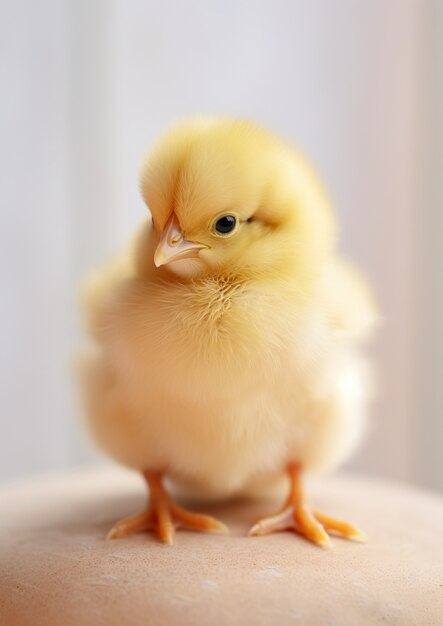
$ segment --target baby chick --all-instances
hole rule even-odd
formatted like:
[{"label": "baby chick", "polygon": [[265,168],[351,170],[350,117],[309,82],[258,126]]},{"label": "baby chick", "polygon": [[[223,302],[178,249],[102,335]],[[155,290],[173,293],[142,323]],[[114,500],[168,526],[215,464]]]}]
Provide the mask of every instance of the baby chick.
[{"label": "baby chick", "polygon": [[112,538],[143,530],[155,530],[163,542],[172,543],[176,527],[225,532],[227,527],[213,518],[187,511],[174,503],[164,487],[164,477],[208,496],[225,497],[253,490],[286,474],[290,482],[289,496],[281,512],[256,522],[249,534],[258,535],[289,528],[320,545],[329,546],[328,531],[359,540],[364,535],[354,527],[309,508],[301,486],[302,471],[329,471],[347,458],[362,435],[369,388],[366,363],[360,347],[378,317],[365,283],[356,271],[337,256],[335,216],[319,180],[299,153],[265,130],[248,122],[225,119],[195,119],[168,131],[141,166],[141,190],[151,215],[127,250],[119,258],[91,276],[86,289],[87,320],[97,348],[85,364],[84,386],[90,425],[97,442],[116,460],[143,473],[150,489],[150,501],[145,512],[118,522],[108,534]]}]

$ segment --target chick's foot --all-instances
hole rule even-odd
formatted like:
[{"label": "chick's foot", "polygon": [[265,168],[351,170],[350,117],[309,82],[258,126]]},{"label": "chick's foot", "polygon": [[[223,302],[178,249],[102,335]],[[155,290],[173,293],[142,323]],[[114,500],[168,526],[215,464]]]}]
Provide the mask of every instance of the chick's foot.
[{"label": "chick's foot", "polygon": [[188,511],[174,503],[162,485],[160,474],[151,472],[144,473],[150,489],[150,500],[148,508],[142,513],[123,519],[116,523],[108,533],[107,538],[112,539],[126,537],[134,533],[145,531],[153,531],[157,533],[160,540],[172,546],[176,528],[207,532],[228,533],[227,527],[221,522],[209,516]]},{"label": "chick's foot", "polygon": [[303,536],[314,543],[322,547],[328,548],[331,544],[328,533],[335,534],[351,540],[366,542],[366,535],[356,527],[344,521],[335,519],[313,510],[306,504],[301,486],[299,465],[290,465],[287,470],[291,483],[290,493],[287,501],[281,512],[275,515],[260,519],[249,531],[250,536],[259,536],[285,530],[291,530]]}]

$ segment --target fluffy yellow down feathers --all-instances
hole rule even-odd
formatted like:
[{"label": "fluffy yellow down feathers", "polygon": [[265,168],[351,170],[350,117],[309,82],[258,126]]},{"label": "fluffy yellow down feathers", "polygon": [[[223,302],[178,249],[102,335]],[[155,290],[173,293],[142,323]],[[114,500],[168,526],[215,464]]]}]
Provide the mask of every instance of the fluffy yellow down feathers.
[{"label": "fluffy yellow down feathers", "polygon": [[169,130],[141,166],[141,191],[151,214],[123,254],[91,275],[86,285],[86,310],[90,333],[96,345],[84,363],[84,384],[88,417],[96,441],[115,459],[148,475],[166,476],[207,496],[228,496],[253,489],[284,474],[287,467],[328,471],[347,458],[356,446],[364,427],[368,390],[367,365],[360,348],[378,317],[364,280],[337,255],[335,217],[325,191],[306,161],[290,146],[263,129],[247,122],[224,119],[196,119]]}]

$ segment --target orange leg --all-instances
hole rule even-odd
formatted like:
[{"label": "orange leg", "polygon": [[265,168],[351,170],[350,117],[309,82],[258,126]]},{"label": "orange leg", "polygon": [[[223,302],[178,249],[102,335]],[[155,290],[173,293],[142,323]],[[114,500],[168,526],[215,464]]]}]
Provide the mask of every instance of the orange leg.
[{"label": "orange leg", "polygon": [[360,541],[367,541],[364,533],[354,526],[346,522],[332,518],[312,509],[307,505],[301,482],[301,469],[299,464],[288,465],[287,472],[290,479],[290,492],[287,500],[282,510],[278,514],[260,519],[249,531],[249,535],[259,536],[282,530],[292,530],[320,546],[325,547],[330,547],[330,541],[328,533],[340,535],[345,538]]},{"label": "orange leg", "polygon": [[228,529],[224,524],[209,516],[191,512],[175,504],[163,486],[161,473],[147,471],[144,475],[150,490],[150,498],[148,508],[141,513],[121,520],[114,525],[107,535],[107,539],[121,538],[142,531],[155,531],[162,542],[172,545],[176,528],[182,527],[188,529],[209,532],[227,533]]}]

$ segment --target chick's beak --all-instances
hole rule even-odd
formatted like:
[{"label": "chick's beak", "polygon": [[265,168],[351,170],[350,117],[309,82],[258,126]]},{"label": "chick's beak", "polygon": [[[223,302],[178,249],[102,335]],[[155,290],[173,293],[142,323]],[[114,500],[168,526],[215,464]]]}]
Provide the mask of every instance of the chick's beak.
[{"label": "chick's beak", "polygon": [[159,242],[154,255],[154,262],[157,268],[170,262],[187,258],[198,257],[199,250],[208,247],[203,244],[196,242],[192,242],[184,239],[178,220],[173,212],[161,234]]}]

